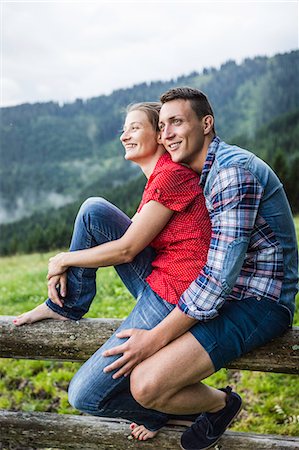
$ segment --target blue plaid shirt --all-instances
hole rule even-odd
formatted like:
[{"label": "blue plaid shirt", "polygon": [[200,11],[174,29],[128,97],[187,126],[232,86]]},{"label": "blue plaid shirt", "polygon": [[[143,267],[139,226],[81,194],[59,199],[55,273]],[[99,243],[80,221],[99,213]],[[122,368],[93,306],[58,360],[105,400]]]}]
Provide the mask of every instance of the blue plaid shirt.
[{"label": "blue plaid shirt", "polygon": [[[265,298],[280,301],[285,268],[283,238],[279,240],[273,230],[285,227],[289,239],[293,239],[293,245],[296,252],[296,239],[292,224],[284,225],[289,221],[290,210],[281,183],[270,168],[261,160],[251,153],[237,147],[229,146],[216,136],[210,145],[200,181],[203,188],[212,226],[212,236],[206,264],[197,278],[181,296],[178,306],[184,313],[198,320],[210,320],[217,316],[219,308],[228,300],[241,300],[248,297]],[[292,288],[292,296],[295,297],[296,291],[297,273],[295,267],[290,276],[291,280],[286,280]],[[277,200],[281,206],[282,217],[275,219],[276,212],[275,195],[280,196]],[[296,260],[292,254],[289,259]]]}]

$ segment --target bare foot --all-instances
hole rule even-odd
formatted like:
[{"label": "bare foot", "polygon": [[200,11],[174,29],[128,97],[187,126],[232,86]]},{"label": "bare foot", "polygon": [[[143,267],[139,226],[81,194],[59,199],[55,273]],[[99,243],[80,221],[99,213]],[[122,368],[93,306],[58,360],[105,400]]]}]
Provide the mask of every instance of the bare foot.
[{"label": "bare foot", "polygon": [[146,429],[144,426],[145,425],[138,425],[135,423],[130,424],[131,434],[135,439],[144,441],[146,440],[154,437],[158,434],[159,430],[155,431],[151,431]]},{"label": "bare foot", "polygon": [[30,311],[22,314],[15,319],[13,321],[14,325],[19,326],[25,324],[29,324],[46,319],[65,320],[70,320],[65,317],[60,315],[57,313],[53,311],[44,303],[42,304],[37,306],[37,307]]}]

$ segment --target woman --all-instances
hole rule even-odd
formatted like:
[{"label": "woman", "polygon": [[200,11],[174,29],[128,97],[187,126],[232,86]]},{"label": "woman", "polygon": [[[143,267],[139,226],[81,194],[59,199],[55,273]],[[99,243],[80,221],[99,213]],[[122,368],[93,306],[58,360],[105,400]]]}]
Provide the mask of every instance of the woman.
[{"label": "woman", "polygon": [[[160,142],[158,125],[160,105],[156,102],[131,105],[128,109],[123,132],[120,138],[125,150],[125,158],[140,166],[148,180],[138,211],[131,220],[115,207],[103,199],[95,198],[88,199],[82,206],[77,216],[69,252],[61,253],[50,259],[48,275],[48,290],[49,298],[45,303],[15,319],[14,324],[19,325],[49,318],[64,320],[70,319],[78,320],[87,312],[96,292],[95,278],[97,268],[114,265],[123,282],[138,301],[134,309],[118,330],[133,328],[152,329],[172,311],[184,291],[196,277],[205,263],[210,239],[210,224],[198,178],[195,172],[179,164],[173,163]],[[103,358],[102,352],[123,342],[115,333],[81,368],[72,380],[69,391],[70,403],[81,411],[99,416],[120,417],[141,421],[146,416],[145,427],[132,424],[133,437],[144,440],[154,436],[159,428],[166,424],[170,417],[154,410],[149,418],[149,411],[138,404],[130,394],[128,377],[116,378],[103,370],[118,357]]]}]

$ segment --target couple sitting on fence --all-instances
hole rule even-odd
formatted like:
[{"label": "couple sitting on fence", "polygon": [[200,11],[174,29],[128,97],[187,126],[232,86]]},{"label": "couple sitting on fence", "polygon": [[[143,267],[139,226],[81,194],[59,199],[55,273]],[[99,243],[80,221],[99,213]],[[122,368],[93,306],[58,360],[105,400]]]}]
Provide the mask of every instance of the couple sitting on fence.
[{"label": "couple sitting on fence", "polygon": [[20,325],[48,318],[78,320],[87,312],[96,292],[96,271],[98,267],[113,265],[126,286],[138,301],[133,310],[117,331],[81,368],[71,382],[69,390],[70,403],[83,412],[103,417],[121,417],[132,421],[131,432],[136,439],[145,440],[156,435],[159,429],[171,421],[190,421],[194,423],[182,434],[181,447],[186,450],[211,448],[240,411],[242,400],[230,387],[215,390],[201,381],[243,354],[282,334],[292,324],[298,276],[298,253],[292,214],[281,183],[271,169],[252,153],[221,141],[215,133],[213,111],[205,95],[196,89],[176,87],[162,95],[161,103],[142,103],[129,106],[121,139],[125,151],[125,158],[138,164],[148,179],[137,213],[130,219],[113,205],[101,198],[90,198],[82,206],[77,216],[69,252],[61,253],[49,260],[48,285],[49,299],[43,304],[16,319],[15,324]]}]

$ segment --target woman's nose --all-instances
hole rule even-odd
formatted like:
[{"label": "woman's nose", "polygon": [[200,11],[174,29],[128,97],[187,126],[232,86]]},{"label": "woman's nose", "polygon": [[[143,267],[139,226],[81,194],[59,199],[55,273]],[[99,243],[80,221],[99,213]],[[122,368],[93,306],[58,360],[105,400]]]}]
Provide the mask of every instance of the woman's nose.
[{"label": "woman's nose", "polygon": [[125,141],[129,139],[129,134],[127,130],[125,132],[124,130],[120,137],[121,142],[122,141]]}]

